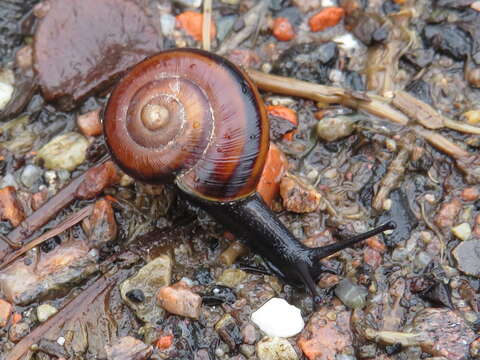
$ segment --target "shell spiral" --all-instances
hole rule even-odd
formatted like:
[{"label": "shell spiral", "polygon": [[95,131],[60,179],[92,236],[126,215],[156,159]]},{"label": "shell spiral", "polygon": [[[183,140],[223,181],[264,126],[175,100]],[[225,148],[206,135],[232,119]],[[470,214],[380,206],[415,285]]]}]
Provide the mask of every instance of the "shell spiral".
[{"label": "shell spiral", "polygon": [[207,200],[229,201],[245,197],[254,192],[263,168],[269,144],[268,121],[262,101],[255,86],[243,71],[224,58],[204,51],[192,49],[176,49],[162,52],[147,59],[132,68],[119,82],[113,91],[104,112],[104,134],[112,156],[123,170],[133,177],[149,183],[163,183],[173,181],[184,191]]}]

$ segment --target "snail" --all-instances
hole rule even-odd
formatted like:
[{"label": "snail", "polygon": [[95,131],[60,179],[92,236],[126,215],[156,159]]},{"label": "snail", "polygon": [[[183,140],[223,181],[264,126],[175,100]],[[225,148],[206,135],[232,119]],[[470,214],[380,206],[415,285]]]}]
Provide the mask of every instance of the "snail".
[{"label": "snail", "polygon": [[192,203],[202,208],[264,258],[271,271],[288,283],[295,285],[306,285],[317,303],[319,299],[315,286],[315,280],[323,270],[318,260],[388,229],[394,229],[394,224],[390,222],[364,234],[358,235],[348,240],[319,248],[308,248],[298,241],[269,208],[255,190],[262,172],[269,146],[269,123],[259,92],[244,71],[226,59],[212,53],[195,49],[173,49],[158,53],[134,66],[117,84],[111,94],[103,114],[104,133],[111,156],[123,171],[141,181],[154,184],[172,182],[177,186],[182,196]]}]

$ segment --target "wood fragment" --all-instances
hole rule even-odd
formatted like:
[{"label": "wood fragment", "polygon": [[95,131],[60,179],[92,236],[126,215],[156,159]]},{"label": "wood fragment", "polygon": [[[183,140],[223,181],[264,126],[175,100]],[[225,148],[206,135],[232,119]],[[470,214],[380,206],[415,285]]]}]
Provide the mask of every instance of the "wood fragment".
[{"label": "wood fragment", "polygon": [[469,152],[465,150],[448,139],[442,135],[436,132],[422,128],[417,126],[418,127],[413,127],[414,131],[420,136],[422,137],[434,147],[443,152],[447,154],[455,159],[461,159],[466,158],[470,156]]},{"label": "wood fragment", "polygon": [[415,121],[428,129],[439,129],[445,126],[445,118],[429,105],[406,92],[401,90],[399,90],[394,92],[392,103],[397,109],[401,111]]},{"label": "wood fragment", "polygon": [[211,38],[210,34],[211,32],[212,10],[212,0],[204,0],[203,11],[202,37],[202,41],[203,49],[207,51],[211,51]]},{"label": "wood fragment", "polygon": [[93,209],[93,205],[89,205],[74,213],[69,216],[61,223],[53,229],[32,240],[16,251],[5,256],[0,266],[1,271],[15,260],[33,248],[39,245],[45,241],[61,233],[67,229],[78,223],[91,214]]},{"label": "wood fragment", "polygon": [[404,126],[408,124],[409,118],[405,115],[388,104],[386,99],[382,97],[368,94],[368,98],[360,98],[358,94],[354,94],[341,88],[316,84],[291,78],[268,74],[252,69],[248,69],[247,72],[260,89],[291,96],[301,97],[329,104],[341,104],[348,107],[365,111],[373,115],[387,119],[393,122]]}]

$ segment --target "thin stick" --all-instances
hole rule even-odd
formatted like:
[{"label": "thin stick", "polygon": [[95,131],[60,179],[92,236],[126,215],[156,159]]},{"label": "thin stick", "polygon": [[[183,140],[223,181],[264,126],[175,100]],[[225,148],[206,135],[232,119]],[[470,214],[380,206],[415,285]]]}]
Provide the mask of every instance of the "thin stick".
[{"label": "thin stick", "polygon": [[202,41],[203,49],[207,51],[210,51],[211,47],[211,39],[210,35],[211,31],[212,6],[212,0],[204,0],[203,13],[202,36]]},{"label": "thin stick", "polygon": [[15,260],[33,248],[39,245],[45,241],[59,234],[78,223],[91,214],[93,209],[93,205],[89,205],[84,208],[74,213],[69,216],[62,222],[52,230],[48,231],[12,253],[11,253],[5,257],[0,265],[0,270],[2,270],[9,265]]},{"label": "thin stick", "polygon": [[268,74],[252,69],[247,69],[247,72],[258,87],[264,90],[287,95],[306,98],[317,101],[329,104],[335,103],[342,104],[351,108],[363,110],[371,114],[384,118],[401,125],[407,125],[410,119],[399,111],[390,106],[384,98],[379,96],[372,96],[368,95],[362,98],[354,93],[341,88],[321,85],[285,77]]}]

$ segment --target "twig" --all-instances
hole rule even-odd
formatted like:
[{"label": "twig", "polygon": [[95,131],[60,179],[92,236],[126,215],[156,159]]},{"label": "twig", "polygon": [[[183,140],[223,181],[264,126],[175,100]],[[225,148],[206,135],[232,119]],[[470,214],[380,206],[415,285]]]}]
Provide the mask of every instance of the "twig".
[{"label": "twig", "polygon": [[465,158],[471,156],[468,152],[445,137],[433,131],[427,130],[417,126],[418,127],[413,127],[414,131],[423,138],[436,148],[454,158],[455,159],[460,159]]},{"label": "twig", "polygon": [[212,0],[204,0],[203,13],[202,36],[202,41],[203,49],[207,51],[210,51],[211,47],[211,35],[210,37],[211,29],[212,7]]},{"label": "twig", "polygon": [[385,98],[378,96],[371,96],[367,97],[347,91],[342,88],[327,86],[280,76],[268,74],[252,69],[248,69],[248,73],[260,89],[292,96],[301,97],[329,104],[342,104],[351,108],[363,110],[371,114],[384,118],[401,125],[407,125],[409,121],[408,117],[399,111],[390,106]]},{"label": "twig", "polygon": [[53,229],[43,234],[22,247],[14,252],[9,254],[5,257],[0,265],[0,270],[2,270],[10,264],[19,257],[24,254],[31,249],[39,245],[45,241],[61,233],[67,229],[78,223],[88,216],[92,213],[93,205],[89,205],[74,213],[69,216],[61,223]]}]

